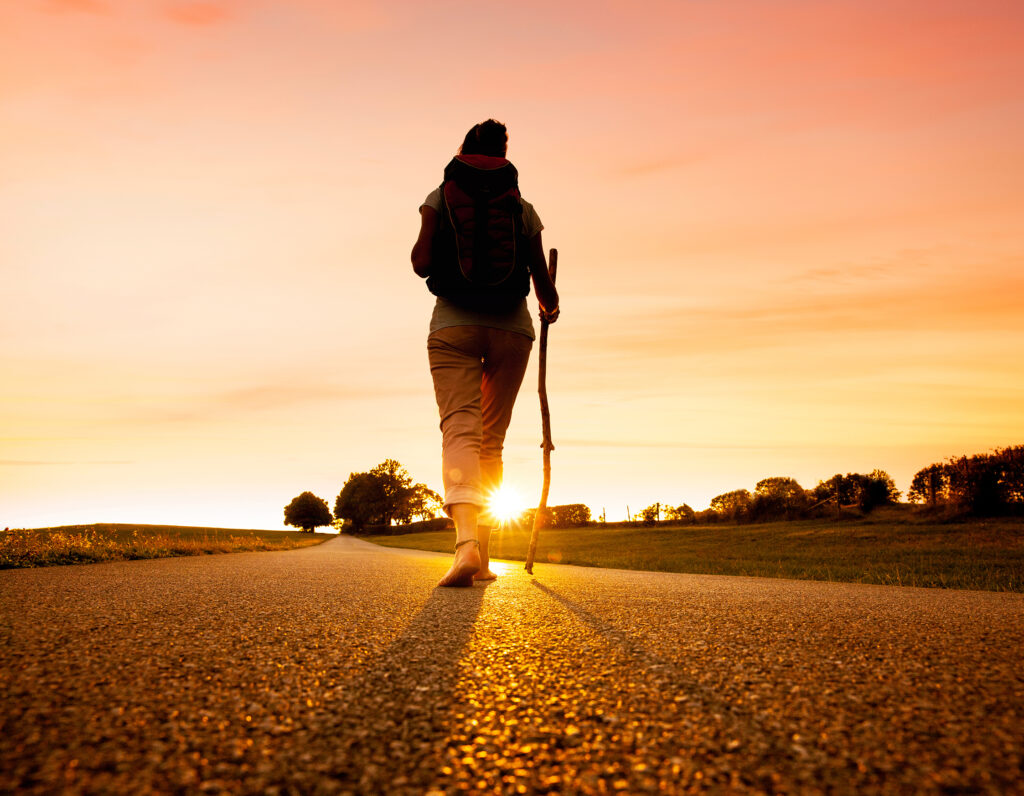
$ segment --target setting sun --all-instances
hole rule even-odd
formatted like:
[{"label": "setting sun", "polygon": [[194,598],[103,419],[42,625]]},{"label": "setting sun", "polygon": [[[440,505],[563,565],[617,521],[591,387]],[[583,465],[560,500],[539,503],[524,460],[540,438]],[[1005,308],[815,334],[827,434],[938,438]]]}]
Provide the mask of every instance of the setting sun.
[{"label": "setting sun", "polygon": [[514,488],[503,484],[491,497],[488,508],[490,512],[499,523],[503,525],[507,524],[520,516],[526,507],[522,498]]}]

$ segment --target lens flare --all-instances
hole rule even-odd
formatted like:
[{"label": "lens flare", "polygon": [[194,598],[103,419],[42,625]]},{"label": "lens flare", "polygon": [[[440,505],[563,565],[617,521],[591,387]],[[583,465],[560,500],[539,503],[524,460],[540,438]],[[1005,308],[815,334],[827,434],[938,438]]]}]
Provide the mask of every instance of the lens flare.
[{"label": "lens flare", "polygon": [[517,490],[509,486],[503,485],[491,495],[488,506],[489,511],[500,524],[506,525],[520,516],[526,507]]}]

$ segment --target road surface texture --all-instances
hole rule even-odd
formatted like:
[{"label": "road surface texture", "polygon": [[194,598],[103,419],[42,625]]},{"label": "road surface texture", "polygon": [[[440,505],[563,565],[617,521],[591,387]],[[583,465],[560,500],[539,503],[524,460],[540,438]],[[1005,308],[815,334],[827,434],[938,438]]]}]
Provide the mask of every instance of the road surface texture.
[{"label": "road surface texture", "polygon": [[1024,793],[1024,595],[620,571],[539,565],[533,578],[511,563],[497,582],[466,589],[434,589],[449,560],[437,554],[387,549],[341,537],[310,549],[0,572],[0,792],[215,793],[669,792]]}]

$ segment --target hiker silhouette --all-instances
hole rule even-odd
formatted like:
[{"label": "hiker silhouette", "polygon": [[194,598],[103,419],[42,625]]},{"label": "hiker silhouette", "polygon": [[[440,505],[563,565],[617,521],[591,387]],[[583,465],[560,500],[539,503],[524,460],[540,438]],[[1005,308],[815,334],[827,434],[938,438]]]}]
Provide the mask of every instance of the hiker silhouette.
[{"label": "hiker silhouette", "polygon": [[543,319],[550,323],[559,317],[559,296],[548,273],[541,233],[543,226],[535,208],[519,194],[518,171],[507,158],[507,131],[504,125],[490,118],[468,130],[457,155],[446,165],[440,186],[429,193],[420,207],[421,227],[411,255],[414,273],[427,280],[427,287],[436,297],[427,340],[428,357],[440,419],[445,512],[454,520],[456,533],[455,559],[439,586],[471,586],[475,580],[494,580],[489,564],[488,543],[493,519],[486,511],[489,496],[502,485],[502,445],[527,365],[535,334],[526,299],[532,282]]}]

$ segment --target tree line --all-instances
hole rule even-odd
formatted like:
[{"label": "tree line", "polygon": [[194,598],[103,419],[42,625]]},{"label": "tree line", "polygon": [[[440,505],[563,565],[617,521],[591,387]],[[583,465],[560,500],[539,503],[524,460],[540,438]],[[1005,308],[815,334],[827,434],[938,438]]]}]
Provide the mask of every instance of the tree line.
[{"label": "tree line", "polygon": [[414,483],[402,464],[392,459],[387,459],[367,472],[351,473],[335,500],[333,514],[325,500],[308,491],[296,496],[284,509],[284,523],[311,533],[316,527],[331,526],[360,532],[372,526],[388,528],[394,523],[407,525],[418,519],[424,521],[433,520],[442,509],[443,501],[439,495],[422,483]]},{"label": "tree line", "polygon": [[[636,513],[634,521],[649,524],[665,521],[681,524],[721,522],[759,522],[823,517],[849,507],[867,513],[879,506],[898,504],[901,494],[887,472],[877,468],[869,473],[838,473],[806,490],[794,478],[777,476],[758,480],[753,492],[746,489],[733,490],[713,497],[707,510],[697,512],[687,504],[655,503]],[[431,522],[443,511],[443,498],[422,483],[414,483],[400,463],[389,458],[368,472],[352,473],[336,498],[333,514],[324,500],[307,491],[296,497],[285,508],[285,523],[306,531],[329,525],[362,533],[368,529],[385,534],[395,523],[406,526],[416,520]],[[922,468],[915,474],[906,500],[953,513],[966,513],[981,516],[1024,513],[1024,446],[1011,446],[988,453],[957,457]],[[583,503],[546,507],[542,527],[580,527],[592,524],[591,509]],[[533,525],[537,509],[531,507],[520,516],[519,523],[527,528]],[[447,526],[447,519],[435,522]]]},{"label": "tree line", "polygon": [[713,497],[707,510],[698,512],[687,504],[655,503],[639,511],[630,521],[650,525],[663,521],[678,524],[702,524],[718,522],[748,523],[809,518],[836,512],[838,508],[854,506],[867,513],[878,506],[893,504],[899,501],[901,493],[896,488],[892,478],[885,471],[877,469],[868,474],[853,473],[837,474],[809,490],[803,488],[794,478],[777,476],[758,480],[753,492],[746,489],[736,489]]},{"label": "tree line", "polygon": [[[867,474],[857,473],[837,474],[806,491],[796,480],[786,477],[767,478],[758,482],[753,493],[743,488],[714,496],[707,511],[696,512],[689,505],[653,504],[638,512],[636,520],[648,524],[662,521],[689,524],[724,521],[735,522],[753,522],[820,517],[851,507],[867,514],[877,507],[899,503],[901,494],[887,472],[877,469]],[[988,453],[949,458],[944,462],[929,465],[916,473],[907,494],[908,502],[942,510],[948,513],[993,516],[1024,513],[1024,446],[1011,446]]]}]

